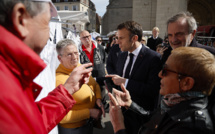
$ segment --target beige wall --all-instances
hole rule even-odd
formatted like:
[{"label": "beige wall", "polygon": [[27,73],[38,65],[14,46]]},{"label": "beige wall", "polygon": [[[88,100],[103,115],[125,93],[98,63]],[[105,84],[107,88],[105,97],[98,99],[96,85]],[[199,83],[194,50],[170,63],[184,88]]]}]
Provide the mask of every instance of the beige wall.
[{"label": "beige wall", "polygon": [[[187,1],[189,0],[110,0],[110,2],[107,8],[107,10],[105,14],[102,19],[102,34],[106,34],[110,32],[111,31],[115,30],[116,26],[120,23],[124,21],[131,20],[135,21],[141,24],[144,30],[149,31],[147,30],[152,30],[152,28],[156,26],[159,27],[160,31],[160,37],[163,39],[166,33],[166,22],[169,17],[181,11],[186,11],[187,9]],[[131,4],[130,6],[128,5]]]},{"label": "beige wall", "polygon": [[143,30],[147,31],[152,29],[155,25],[156,16],[156,12],[157,0],[133,0],[133,20],[137,22],[142,25]]},{"label": "beige wall", "polygon": [[119,24],[125,21],[132,20],[132,10],[133,0],[112,0],[107,7],[107,10],[105,14],[102,19],[102,33],[103,35],[107,34],[112,31],[116,29]]},{"label": "beige wall", "polygon": [[168,0],[168,3],[167,0],[157,0],[157,4],[156,21],[156,26],[159,27],[160,31],[160,35],[158,35],[162,38],[164,38],[165,35],[167,35],[167,28],[166,21],[172,16],[176,14],[181,11],[187,11],[187,0]]}]

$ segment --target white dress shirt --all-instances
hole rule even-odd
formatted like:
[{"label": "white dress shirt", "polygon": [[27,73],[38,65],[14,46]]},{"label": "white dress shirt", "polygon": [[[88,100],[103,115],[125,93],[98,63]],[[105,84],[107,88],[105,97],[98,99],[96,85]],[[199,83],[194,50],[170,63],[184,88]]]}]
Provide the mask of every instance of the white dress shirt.
[{"label": "white dress shirt", "polygon": [[[129,75],[131,74],[133,67],[134,64],[140,51],[142,48],[142,44],[131,53],[135,56],[133,56],[133,61]],[[130,55],[129,57],[130,52],[128,52],[128,54],[124,67],[123,72],[123,76],[122,74],[123,78],[125,76],[125,72],[128,64],[130,60]],[[125,86],[126,88],[129,79],[126,79]]]}]

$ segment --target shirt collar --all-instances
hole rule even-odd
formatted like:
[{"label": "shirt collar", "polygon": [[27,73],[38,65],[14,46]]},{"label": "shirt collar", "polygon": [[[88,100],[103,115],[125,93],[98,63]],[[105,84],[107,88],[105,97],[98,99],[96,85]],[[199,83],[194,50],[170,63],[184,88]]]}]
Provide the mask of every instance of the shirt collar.
[{"label": "shirt collar", "polygon": [[[142,48],[142,44],[140,44],[139,47],[138,47],[131,53],[135,55],[133,56],[137,56]],[[129,50],[128,52],[128,56],[130,54]]]}]

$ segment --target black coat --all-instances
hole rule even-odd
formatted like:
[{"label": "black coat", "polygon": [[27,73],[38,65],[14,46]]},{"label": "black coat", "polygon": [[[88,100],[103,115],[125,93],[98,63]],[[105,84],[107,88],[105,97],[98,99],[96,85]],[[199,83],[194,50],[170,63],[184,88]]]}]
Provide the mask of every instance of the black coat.
[{"label": "black coat", "polygon": [[[194,38],[189,47],[195,47],[202,48],[207,50],[214,55],[215,55],[215,48],[213,47],[202,45],[198,43]],[[169,48],[165,51],[164,52],[164,53],[161,60],[162,62],[162,64],[164,64],[168,58],[171,53],[171,49],[172,51],[171,47]]]},{"label": "black coat", "polygon": [[[212,122],[210,117],[206,108],[208,103],[207,97],[203,97],[205,98],[199,98],[186,101],[182,101],[182,102],[172,107],[169,111],[162,114],[160,109],[156,111],[150,119],[150,121],[144,124],[139,131],[139,134],[213,134]],[[126,134],[126,130],[122,130],[115,133],[118,134]],[[136,110],[138,109],[137,107]]]},{"label": "black coat", "polygon": [[[103,79],[105,75],[105,69],[106,55],[105,51],[103,47],[104,46],[98,45],[96,45],[96,48],[94,50],[94,61],[92,75],[94,77],[96,77],[96,81],[98,82],[100,86],[104,85],[103,80]],[[85,52],[80,48],[79,50],[80,54],[80,63],[82,64],[86,63],[90,63],[90,61]]]},{"label": "black coat", "polygon": [[152,37],[148,39],[147,42],[147,46],[151,49],[155,51],[156,51],[156,46],[162,43],[163,41],[163,39],[159,37],[155,38],[157,39],[152,39],[154,38]]}]

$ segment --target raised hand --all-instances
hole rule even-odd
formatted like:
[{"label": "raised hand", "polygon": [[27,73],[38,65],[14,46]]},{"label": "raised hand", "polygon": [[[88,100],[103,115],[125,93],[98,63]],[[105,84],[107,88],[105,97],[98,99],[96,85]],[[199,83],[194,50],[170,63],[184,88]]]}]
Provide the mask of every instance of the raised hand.
[{"label": "raised hand", "polygon": [[127,91],[124,85],[125,84],[121,84],[121,87],[122,91],[121,91],[114,89],[113,88],[113,92],[119,105],[127,108],[130,107],[130,106],[132,102],[131,97],[128,91],[128,89]]},{"label": "raised hand", "polygon": [[125,129],[124,123],[124,119],[121,109],[113,95],[110,93],[108,93],[109,96],[111,101],[109,103],[110,105],[109,110],[110,120],[113,126],[114,131],[115,133],[120,130],[123,129]]},{"label": "raised hand", "polygon": [[70,76],[65,83],[64,86],[68,91],[71,95],[72,94],[79,90],[82,85],[87,83],[89,82],[89,78],[91,74],[92,69],[93,71],[92,67],[87,69],[85,68],[92,66],[92,63],[86,63],[88,64],[84,64],[77,67],[73,70]]},{"label": "raised hand", "polygon": [[125,84],[126,79],[122,77],[121,77],[118,75],[107,75],[104,77],[112,77],[112,82],[113,80],[114,84],[120,86],[121,84]]}]

